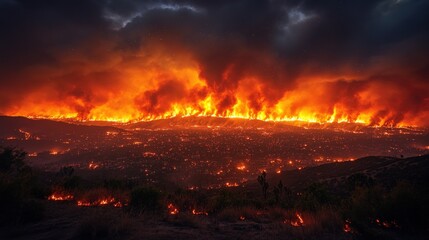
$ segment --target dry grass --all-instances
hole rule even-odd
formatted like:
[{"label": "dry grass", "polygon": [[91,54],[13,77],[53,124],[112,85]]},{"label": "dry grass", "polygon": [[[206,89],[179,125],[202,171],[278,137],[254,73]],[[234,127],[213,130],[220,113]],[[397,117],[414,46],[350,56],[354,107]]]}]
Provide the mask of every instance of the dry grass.
[{"label": "dry grass", "polygon": [[79,226],[78,226],[74,235],[74,239],[126,239],[134,231],[134,227],[133,220],[127,215],[121,212],[115,211],[110,211],[106,209],[101,209],[93,213],[82,220]]}]

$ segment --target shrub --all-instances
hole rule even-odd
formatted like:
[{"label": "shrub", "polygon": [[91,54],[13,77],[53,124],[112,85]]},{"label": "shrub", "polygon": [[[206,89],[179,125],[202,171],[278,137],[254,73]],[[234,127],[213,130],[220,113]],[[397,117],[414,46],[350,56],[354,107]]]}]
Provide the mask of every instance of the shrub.
[{"label": "shrub", "polygon": [[132,222],[127,215],[122,214],[119,216],[115,215],[111,215],[105,212],[96,212],[91,215],[82,221],[78,227],[74,235],[74,239],[122,239],[131,233],[134,229]]},{"label": "shrub", "polygon": [[7,224],[25,223],[40,220],[43,216],[44,206],[34,199],[35,197],[34,193],[37,192],[37,182],[31,168],[24,163],[25,152],[12,148],[0,148],[0,223]]},{"label": "shrub", "polygon": [[333,198],[329,193],[326,188],[326,186],[320,183],[314,183],[305,189],[301,197],[298,202],[298,207],[304,210],[315,211],[321,208],[322,206],[327,204],[333,202]]}]

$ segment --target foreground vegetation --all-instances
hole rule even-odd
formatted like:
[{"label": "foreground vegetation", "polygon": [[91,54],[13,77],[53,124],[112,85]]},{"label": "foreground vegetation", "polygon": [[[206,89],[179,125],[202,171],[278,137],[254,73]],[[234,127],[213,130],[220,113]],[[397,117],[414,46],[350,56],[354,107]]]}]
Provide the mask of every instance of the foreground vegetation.
[{"label": "foreground vegetation", "polygon": [[50,174],[37,172],[25,164],[25,153],[19,150],[10,148],[0,148],[0,222],[4,236],[14,238],[16,232],[7,232],[7,229],[17,229],[48,219],[46,208],[53,209],[63,206],[70,208],[86,208],[92,211],[85,212],[71,235],[75,239],[105,239],[132,238],[140,231],[137,225],[146,225],[153,221],[182,228],[218,232],[227,226],[234,226],[233,235],[251,231],[264,233],[258,238],[269,238],[273,236],[297,239],[393,239],[424,238],[429,228],[429,192],[425,186],[398,179],[394,184],[387,186],[362,173],[351,175],[336,184],[325,182],[315,182],[299,190],[293,189],[281,181],[269,184],[269,175],[264,172],[254,181],[254,185],[215,189],[201,189],[195,190],[183,189],[173,185],[159,186],[152,186],[124,179],[105,179],[101,181],[90,181],[77,176],[72,167],[64,167],[54,174]]}]

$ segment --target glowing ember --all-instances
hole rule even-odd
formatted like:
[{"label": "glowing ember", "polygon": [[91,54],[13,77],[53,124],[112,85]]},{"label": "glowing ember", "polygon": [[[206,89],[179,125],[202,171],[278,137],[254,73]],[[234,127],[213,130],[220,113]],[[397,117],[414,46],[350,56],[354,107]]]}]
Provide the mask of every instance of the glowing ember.
[{"label": "glowing ember", "polygon": [[225,184],[226,187],[238,187],[239,185],[240,184],[233,182],[235,183],[231,183],[227,182]]},{"label": "glowing ember", "polygon": [[351,225],[351,222],[348,220],[346,220],[343,228],[343,231],[347,233],[352,233],[352,229],[350,225]]},{"label": "glowing ember", "polygon": [[107,197],[105,198],[101,198],[95,201],[79,200],[77,201],[77,205],[80,206],[84,207],[97,206],[104,206],[111,205],[115,207],[122,207],[123,205],[121,202],[112,197]]},{"label": "glowing ember", "polygon": [[206,215],[207,217],[208,213],[207,212],[199,211],[198,211],[195,209],[193,209],[192,212],[193,215]]},{"label": "glowing ember", "polygon": [[52,155],[57,155],[59,152],[55,150],[51,150],[49,154]]},{"label": "glowing ember", "polygon": [[80,206],[91,206],[93,205],[89,202],[83,201],[77,201],[77,205]]},{"label": "glowing ember", "polygon": [[399,228],[399,227],[395,221],[383,221],[379,219],[375,219],[375,222],[378,226],[386,228],[390,228],[394,227],[395,228]]},{"label": "glowing ember", "polygon": [[239,218],[242,222],[243,221],[246,219],[244,216],[240,216]]},{"label": "glowing ember", "polygon": [[[296,211],[295,218],[296,216],[296,220],[290,221],[290,225],[296,227],[304,226],[304,221],[301,214],[297,212]],[[285,223],[289,222],[285,220]]]},{"label": "glowing ember", "polygon": [[31,134],[30,133],[20,129],[19,128],[19,132],[24,134],[24,136],[25,140],[29,140],[31,136]]},{"label": "glowing ember", "polygon": [[66,201],[73,200],[74,196],[69,194],[58,193],[54,193],[48,197],[48,200],[55,201]]},{"label": "glowing ember", "polygon": [[167,205],[169,206],[167,206],[169,214],[173,215],[177,215],[179,212],[179,210],[171,203],[169,204]]},{"label": "glowing ember", "polygon": [[247,167],[243,164],[238,165],[236,168],[238,169],[236,170],[244,171],[246,168]]},{"label": "glowing ember", "polygon": [[88,166],[89,169],[94,170],[98,168],[99,168],[99,164],[93,163],[95,162],[90,162]]}]

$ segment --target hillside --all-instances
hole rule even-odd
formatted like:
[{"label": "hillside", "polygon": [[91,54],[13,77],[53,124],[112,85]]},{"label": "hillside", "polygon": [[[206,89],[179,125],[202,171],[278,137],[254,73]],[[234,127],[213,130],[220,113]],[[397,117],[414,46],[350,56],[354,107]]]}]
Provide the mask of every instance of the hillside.
[{"label": "hillside", "polygon": [[24,135],[24,132],[29,132],[27,133],[47,136],[54,135],[72,135],[93,134],[97,134],[102,133],[108,131],[123,131],[117,128],[109,126],[89,126],[77,124],[73,124],[64,122],[44,119],[32,119],[21,117],[0,116],[0,138],[4,138],[13,136],[19,138]]},{"label": "hillside", "polygon": [[425,184],[429,182],[429,155],[424,155],[408,158],[402,158],[375,156],[364,157],[353,161],[330,163],[314,167],[304,168],[301,170],[293,170],[284,172],[281,176],[273,175],[271,179],[272,183],[277,182],[281,179],[286,185],[296,189],[302,188],[313,182],[329,182],[334,183],[344,181],[347,177],[358,173],[362,173],[372,178],[378,182],[387,185],[392,185],[397,181],[402,180],[406,180],[419,185]]}]

